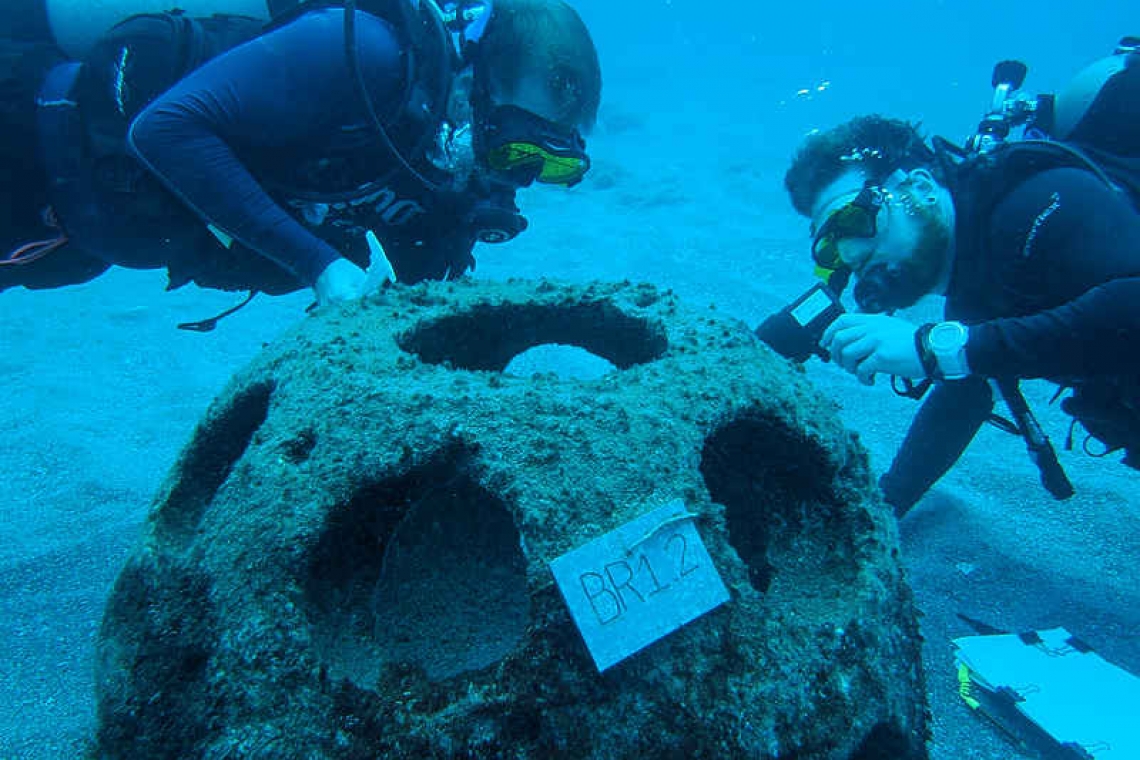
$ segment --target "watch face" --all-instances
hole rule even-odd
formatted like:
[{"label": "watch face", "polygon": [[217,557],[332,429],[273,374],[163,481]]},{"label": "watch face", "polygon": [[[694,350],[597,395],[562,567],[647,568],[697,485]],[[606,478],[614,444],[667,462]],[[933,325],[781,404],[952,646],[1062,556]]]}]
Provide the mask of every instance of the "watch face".
[{"label": "watch face", "polygon": [[965,327],[958,322],[945,322],[935,325],[931,330],[928,338],[931,350],[937,353],[957,351],[965,345],[967,334]]}]

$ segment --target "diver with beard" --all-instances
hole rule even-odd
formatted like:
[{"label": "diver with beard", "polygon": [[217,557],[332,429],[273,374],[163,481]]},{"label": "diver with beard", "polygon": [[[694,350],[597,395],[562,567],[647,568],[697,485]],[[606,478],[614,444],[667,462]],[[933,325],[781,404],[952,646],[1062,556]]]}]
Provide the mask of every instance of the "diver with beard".
[{"label": "diver with beard", "polygon": [[[954,163],[927,145],[913,124],[878,116],[864,116],[809,137],[794,158],[784,180],[796,211],[812,220],[813,258],[822,277],[855,278],[854,297],[861,313],[842,314],[823,331],[820,345],[838,365],[870,385],[878,374],[935,381],[892,464],[879,481],[886,499],[900,516],[906,513],[959,457],[993,409],[992,381],[1044,377],[1076,390],[1063,404],[1108,451],[1125,450],[1124,464],[1140,468],[1140,215],[1129,197],[1088,167],[1019,161],[1017,150],[996,150],[983,161]],[[945,321],[919,326],[892,314],[931,293],[945,296]]]},{"label": "diver with beard", "polygon": [[347,3],[302,2],[269,24],[233,15],[194,19],[177,12],[133,16],[111,29],[81,62],[64,61],[45,70],[34,99],[27,93],[30,75],[21,76],[21,99],[2,111],[18,115],[23,143],[19,184],[5,188],[29,199],[21,219],[1,227],[0,290],[17,285],[38,289],[88,281],[112,265],[168,269],[170,289],[192,282],[205,287],[277,294],[311,286],[320,305],[360,297],[369,265],[380,266],[402,282],[456,278],[474,266],[473,245],[509,241],[528,226],[515,203],[516,190],[536,182],[570,187],[582,180],[590,165],[582,133],[593,127],[600,99],[601,74],[591,35],[575,11],[562,0],[461,0],[455,1],[361,0]]}]

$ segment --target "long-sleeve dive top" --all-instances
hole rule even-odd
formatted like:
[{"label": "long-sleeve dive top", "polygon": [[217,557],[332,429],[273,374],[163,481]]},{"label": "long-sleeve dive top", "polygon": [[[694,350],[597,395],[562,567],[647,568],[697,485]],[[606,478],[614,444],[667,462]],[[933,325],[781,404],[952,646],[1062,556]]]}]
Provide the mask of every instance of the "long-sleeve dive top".
[{"label": "long-sleeve dive top", "polygon": [[966,354],[972,374],[968,379],[936,384],[920,409],[889,471],[880,482],[888,501],[901,511],[910,507],[953,465],[990,413],[993,403],[987,377],[1047,378],[1069,383],[1099,376],[1140,376],[1140,216],[1125,195],[1111,188],[1089,171],[1073,168],[1044,170],[1012,188],[987,214],[962,214],[962,199],[957,196],[956,262],[947,294],[945,317],[970,325]]},{"label": "long-sleeve dive top", "polygon": [[[128,139],[130,152],[195,216],[196,229],[211,228],[274,263],[298,285],[312,285],[328,264],[351,247],[357,263],[368,258],[363,231],[374,229],[401,281],[454,277],[471,267],[475,235],[466,215],[484,190],[481,185],[451,188],[448,178],[430,166],[431,184],[400,170],[398,160],[380,141],[351,75],[344,44],[343,9],[318,9],[208,61],[154,100],[132,123]],[[400,48],[402,36],[381,18],[357,13],[357,58],[376,113],[386,122],[399,113],[414,113],[428,131],[436,128],[408,103],[408,51]],[[205,267],[207,286],[213,287],[209,262],[195,262],[200,245],[178,250],[160,235],[149,235],[158,245],[117,245],[92,214],[91,236],[108,238],[102,252],[128,259],[111,261],[131,267],[170,267],[172,280],[201,279],[197,268]],[[138,227],[120,221],[121,239],[131,239]],[[513,209],[513,192],[502,201]]]},{"label": "long-sleeve dive top", "polygon": [[[323,146],[342,124],[365,121],[364,111],[348,69],[343,38],[343,10],[329,9],[311,13],[223,54],[195,70],[150,104],[133,122],[128,137],[129,150],[203,221],[294,274],[304,284],[312,285],[326,266],[339,256],[338,251],[312,233],[273,199],[243,158],[248,155],[267,155],[278,149],[287,160],[304,153],[305,145]],[[404,88],[402,52],[392,28],[381,19],[362,13],[356,18],[359,64],[377,111],[385,114],[396,106]]]}]

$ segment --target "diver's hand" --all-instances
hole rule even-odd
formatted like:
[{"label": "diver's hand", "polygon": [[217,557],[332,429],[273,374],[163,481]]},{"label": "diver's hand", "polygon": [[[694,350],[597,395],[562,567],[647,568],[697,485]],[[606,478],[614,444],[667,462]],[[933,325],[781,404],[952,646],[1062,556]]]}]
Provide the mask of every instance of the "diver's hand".
[{"label": "diver's hand", "polygon": [[357,299],[363,295],[363,290],[367,274],[361,268],[344,258],[338,258],[328,265],[319,276],[313,287],[320,307]]},{"label": "diver's hand", "polygon": [[875,375],[879,373],[920,380],[926,376],[915,342],[916,326],[902,318],[878,314],[844,314],[829,326],[821,338],[821,345],[838,365],[858,377],[861,382],[867,385],[873,384]]}]

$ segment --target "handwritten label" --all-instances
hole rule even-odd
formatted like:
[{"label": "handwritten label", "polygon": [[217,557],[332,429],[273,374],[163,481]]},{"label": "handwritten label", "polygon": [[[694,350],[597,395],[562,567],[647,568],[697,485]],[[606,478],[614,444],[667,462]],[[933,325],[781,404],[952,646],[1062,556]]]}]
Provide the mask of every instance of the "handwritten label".
[{"label": "handwritten label", "polygon": [[599,671],[609,667],[728,600],[728,593],[694,525],[695,515],[689,513],[680,499],[666,504],[553,560],[549,566]]}]

